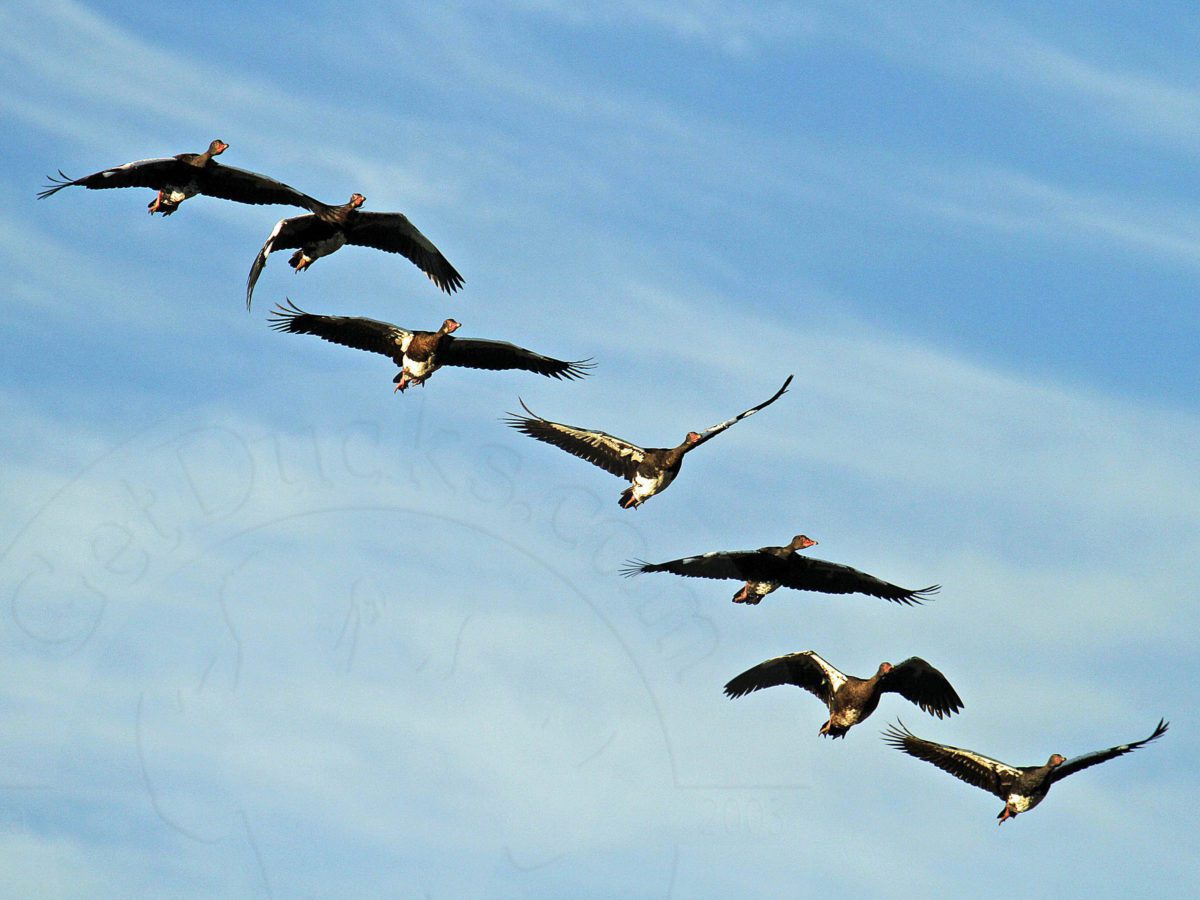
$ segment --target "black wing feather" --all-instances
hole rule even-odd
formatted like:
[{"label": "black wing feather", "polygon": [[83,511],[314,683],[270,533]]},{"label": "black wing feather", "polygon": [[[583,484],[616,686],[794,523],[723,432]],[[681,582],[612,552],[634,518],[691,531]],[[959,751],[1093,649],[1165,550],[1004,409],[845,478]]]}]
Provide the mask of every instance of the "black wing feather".
[{"label": "black wing feather", "polygon": [[618,477],[631,479],[645,454],[643,449],[626,441],[603,432],[557,423],[543,418],[532,412],[521,400],[521,405],[529,415],[511,414],[505,419],[506,424],[537,440],[550,444],[591,463]]},{"label": "black wing feather", "polygon": [[691,446],[694,448],[716,436],[743,419],[752,415],[773,403],[786,392],[794,376],[790,374],[779,390],[769,399],[731,418],[700,433],[700,438]]},{"label": "black wing feather", "polygon": [[405,337],[411,338],[411,333],[392,324],[363,317],[348,317],[307,314],[288,299],[287,306],[277,305],[268,318],[271,327],[278,331],[312,334],[331,342],[395,358],[402,353],[401,344]]},{"label": "black wing feather", "polygon": [[49,175],[50,184],[36,196],[44,199],[69,186],[79,186],[91,189],[142,187],[160,190],[170,183],[170,175],[178,171],[179,161],[173,157],[139,160],[96,172],[78,179],[71,179],[59,169],[57,178]]},{"label": "black wing feather", "polygon": [[1056,782],[1070,775],[1082,770],[1129,753],[1152,741],[1157,740],[1168,730],[1169,724],[1165,720],[1161,719],[1151,735],[1144,739],[1133,743],[1121,745],[1072,758],[1055,768],[1050,775],[1050,783]]},{"label": "black wing feather", "polygon": [[914,757],[929,762],[958,779],[987,791],[1007,801],[1008,788],[1022,773],[1016,768],[969,750],[936,743],[914,736],[898,719],[898,725],[890,725],[883,733],[886,743]]},{"label": "black wing feather", "polygon": [[924,711],[940,718],[959,712],[964,705],[953,687],[941,672],[921,658],[912,657],[893,667],[891,671],[879,680],[880,691],[898,693]]},{"label": "black wing feather", "polygon": [[795,589],[815,591],[833,594],[860,593],[907,605],[919,604],[932,598],[941,588],[938,584],[915,590],[905,589],[848,566],[824,560],[793,554],[788,559],[780,580],[783,585]]},{"label": "black wing feather", "polygon": [[798,686],[808,691],[828,705],[832,699],[833,687],[825,670],[812,656],[810,652],[789,654],[764,661],[733,678],[724,687],[725,694],[732,699],[769,687],[787,684]]},{"label": "black wing feather", "polygon": [[645,572],[667,572],[681,576],[715,579],[746,580],[752,577],[758,580],[768,580],[782,574],[784,561],[774,555],[753,551],[715,551],[700,555],[671,560],[660,563],[649,563],[641,560],[626,562],[621,571],[623,575],[630,576]]},{"label": "black wing feather", "polygon": [[313,211],[322,208],[324,204],[286,184],[264,175],[236,167],[223,165],[214,160],[204,169],[199,171],[198,183],[201,193],[214,197],[252,205],[279,204],[297,206]]},{"label": "black wing feather", "polygon": [[358,212],[346,227],[347,243],[370,247],[402,255],[415,264],[441,289],[447,293],[452,293],[462,287],[464,280],[436,246],[427,238],[402,213]]},{"label": "black wing feather", "polygon": [[507,342],[483,339],[459,338],[448,336],[442,341],[439,353],[440,364],[492,370],[520,369],[559,379],[576,379],[584,377],[595,364],[590,360],[566,361],[545,356]]}]

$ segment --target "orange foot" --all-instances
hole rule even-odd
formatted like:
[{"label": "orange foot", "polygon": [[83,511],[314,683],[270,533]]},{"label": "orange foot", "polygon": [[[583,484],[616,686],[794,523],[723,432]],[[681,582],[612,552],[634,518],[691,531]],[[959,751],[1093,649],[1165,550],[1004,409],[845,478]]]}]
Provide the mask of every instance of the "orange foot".
[{"label": "orange foot", "polygon": [[739,603],[743,603],[751,605],[757,605],[762,599],[752,592],[748,583],[732,598],[732,602]]}]

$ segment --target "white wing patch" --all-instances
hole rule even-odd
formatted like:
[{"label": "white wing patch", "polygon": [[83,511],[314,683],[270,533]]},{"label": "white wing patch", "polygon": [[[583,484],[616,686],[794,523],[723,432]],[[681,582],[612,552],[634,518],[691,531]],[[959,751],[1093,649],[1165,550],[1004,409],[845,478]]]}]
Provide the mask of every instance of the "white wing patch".
[{"label": "white wing patch", "polygon": [[1007,764],[972,751],[959,748],[945,747],[944,749],[950,750],[962,756],[973,760],[988,769],[1016,778],[1022,774],[1019,770]]},{"label": "white wing patch", "polygon": [[836,692],[840,687],[846,683],[847,679],[843,673],[825,660],[814,651],[808,650],[799,655],[807,656],[815,662],[821,668],[830,684],[832,691]]},{"label": "white wing patch", "polygon": [[597,447],[604,447],[614,451],[620,458],[630,458],[636,461],[640,462],[644,455],[644,450],[628,442],[603,432],[592,431],[541,419],[544,423],[565,434],[569,434],[584,443]]},{"label": "white wing patch", "polygon": [[273,248],[274,241],[279,235],[281,231],[288,219],[285,218],[278,221],[269,236],[260,253],[260,258],[265,260]]},{"label": "white wing patch", "polygon": [[251,268],[247,283],[246,305],[249,311],[251,303],[253,290],[262,271],[265,267],[269,256],[273,249],[273,245],[285,225],[290,220],[285,218],[278,221],[256,258]]}]

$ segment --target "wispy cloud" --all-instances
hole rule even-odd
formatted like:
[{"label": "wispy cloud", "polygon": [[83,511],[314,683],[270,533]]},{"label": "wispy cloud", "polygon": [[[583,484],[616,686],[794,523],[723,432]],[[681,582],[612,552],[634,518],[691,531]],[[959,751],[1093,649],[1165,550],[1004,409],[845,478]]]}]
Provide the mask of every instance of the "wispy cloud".
[{"label": "wispy cloud", "polygon": [[[687,822],[726,824],[725,815],[805,816],[838,799],[830,778],[853,782],[851,762],[794,742],[810,733],[811,698],[786,695],[734,713],[718,694],[722,678],[772,652],[824,641],[843,647],[937,646],[980,716],[971,734],[998,743],[1012,709],[1032,704],[1024,726],[1072,727],[1106,709],[1121,722],[1137,714],[1105,674],[1060,650],[1087,613],[1090,642],[1161,633],[1160,617],[1138,614],[1138,604],[1172,589],[1171,573],[1121,572],[1117,547],[1043,570],[1018,545],[1049,536],[1027,507],[1074,509],[1068,541],[1123,522],[1133,541],[1190,540],[1177,518],[1199,487],[1173,452],[1194,442],[1196,423],[1024,381],[923,350],[785,330],[763,350],[763,369],[803,356],[809,387],[742,428],[745,447],[775,436],[769,465],[798,497],[818,471],[842,501],[866,510],[848,467],[930,505],[899,539],[862,520],[856,536],[889,575],[919,560],[948,584],[934,610],[876,609],[874,601],[774,595],[763,610],[733,609],[724,586],[617,580],[599,561],[610,541],[637,551],[701,550],[691,527],[654,506],[633,517],[615,508],[616,482],[583,464],[504,433],[495,422],[443,418],[418,400],[382,418],[343,384],[329,383],[282,401],[265,388],[244,409],[188,410],[107,458],[58,496],[6,559],[3,589],[27,631],[9,630],[8,677],[38,672],[38,712],[69,723],[70,767],[57,764],[56,736],[35,728],[10,691],[7,744],[10,777],[47,783],[75,803],[101,803],[114,786],[94,781],[89,765],[136,776],[128,801],[141,830],[169,837],[189,867],[228,855],[246,880],[258,846],[269,883],[283,892],[305,871],[286,864],[307,831],[319,830],[332,860],[369,852],[365,876],[421,859],[438,885],[458,879],[477,890],[490,875],[443,871],[432,846],[439,835],[474,859],[505,853],[549,879],[559,858],[590,866],[627,838],[655,851],[641,863],[622,852],[623,872],[655,877]],[[88,608],[67,601],[79,575],[108,597],[94,634],[69,657],[49,643]],[[732,513],[686,472],[664,501],[686,495],[695,518],[712,522]],[[965,528],[983,509],[1000,528],[1022,525],[1014,546],[979,547]],[[45,421],[13,425],[48,445],[73,443],[73,425]],[[994,646],[1019,640],[1025,664],[1009,673],[991,663]],[[90,847],[109,833],[99,822],[53,825]],[[421,809],[423,832],[398,848],[390,836],[415,806]],[[695,615],[707,620],[716,643],[699,645],[679,630]],[[736,848],[779,839],[740,828],[727,837]],[[896,792],[918,797],[924,783],[916,774],[888,782]],[[494,824],[455,839],[463,815]],[[480,454],[479,433],[505,453],[501,463]],[[961,523],[963,534],[951,541],[933,518]],[[50,561],[26,584],[32,550]],[[820,781],[817,796],[777,787]],[[713,731],[717,711],[744,726]],[[574,505],[555,500],[559,487],[578,492]],[[734,464],[736,442],[713,450]],[[27,481],[25,491],[44,492],[44,477]],[[730,388],[755,379],[728,372]],[[416,438],[418,415],[434,430]],[[1059,694],[1078,698],[1069,717]],[[754,766],[741,763],[752,737]],[[865,739],[854,752],[879,751]]]},{"label": "wispy cloud", "polygon": [[578,27],[639,27],[665,34],[678,41],[709,46],[735,57],[752,53],[766,46],[812,37],[816,32],[816,15],[812,10],[787,3],[772,2],[746,7],[733,8],[713,0],[690,0],[665,7],[660,4],[638,0],[620,0],[614,3],[564,3],[557,0],[517,0],[514,6]]},{"label": "wispy cloud", "polygon": [[1194,154],[1200,147],[1200,90],[1152,72],[1132,68],[1122,60],[1119,46],[1110,46],[1109,59],[1098,58],[1103,51],[1092,45],[1092,57],[1068,47],[1060,35],[1049,37],[982,4],[937,0],[901,8],[875,4],[856,4],[851,13],[843,6],[837,20],[841,38],[866,41],[882,55],[903,56],[906,62],[954,72],[991,84],[1018,84],[1036,91],[1033,99],[1052,104],[1070,103],[1071,114],[1060,119],[1059,127],[1065,130],[1082,129],[1096,133],[1098,122],[1121,128],[1126,134]]},{"label": "wispy cloud", "polygon": [[931,214],[987,228],[1017,233],[1030,237],[1049,237],[1060,243],[1107,244],[1134,254],[1145,251],[1191,268],[1200,263],[1200,231],[1193,206],[1144,199],[1136,194],[1117,196],[1050,183],[1025,173],[986,166],[979,166],[928,174],[928,192],[910,194],[913,204]]},{"label": "wispy cloud", "polygon": [[[750,228],[746,204],[730,205],[720,189],[736,159],[739,183],[759,201],[757,217],[791,214],[780,202],[835,204],[843,208],[889,203],[901,214],[915,214],[972,226],[1151,252],[1193,266],[1199,241],[1190,204],[1083,188],[986,160],[930,169],[926,160],[906,160],[868,146],[827,146],[807,140],[734,129],[720,120],[681,112],[655,100],[576,82],[560,65],[531,46],[520,67],[486,53],[487,38],[463,10],[428,11],[416,19],[426,35],[456,34],[454,41],[423,42],[399,28],[388,29],[394,52],[416,79],[449,63],[467,80],[502,96],[515,111],[532,104],[566,118],[610,121],[615,129],[592,134],[585,152],[593,162],[581,164],[575,137],[539,148],[540,162],[525,159],[527,142],[488,123],[437,125],[306,99],[301,117],[297,97],[162,51],[89,11],[65,0],[47,8],[55,23],[32,35],[33,20],[10,13],[5,38],[11,78],[24,81],[34,72],[40,97],[17,91],[0,100],[11,114],[111,154],[113,131],[141,133],[138,143],[155,148],[164,122],[189,134],[234,130],[247,146],[241,165],[271,153],[270,173],[284,175],[333,201],[350,185],[386,202],[403,200],[417,209],[471,209],[475,222],[501,221],[536,230],[528,192],[571,198],[584,225],[592,198],[628,194],[654,174],[659,191],[675,192],[681,220],[723,219],[732,228]],[[364,129],[408,136],[413,151],[399,156],[365,151],[341,137]],[[207,215],[248,222],[251,212],[208,209]],[[513,175],[523,182],[525,193],[495,192],[493,184],[510,182]],[[688,171],[687,184],[661,181],[663,169]],[[101,60],[118,60],[100,80],[86,74]],[[926,34],[907,19],[894,21],[883,19],[915,36]],[[609,240],[630,239],[630,253],[644,253],[635,235],[608,235]],[[996,38],[997,58],[1006,59],[1006,41]],[[561,7],[547,6],[540,13],[568,15]],[[1163,114],[1165,120],[1200,118]],[[46,33],[58,43],[47,48]],[[702,20],[713,11],[694,12]]]}]

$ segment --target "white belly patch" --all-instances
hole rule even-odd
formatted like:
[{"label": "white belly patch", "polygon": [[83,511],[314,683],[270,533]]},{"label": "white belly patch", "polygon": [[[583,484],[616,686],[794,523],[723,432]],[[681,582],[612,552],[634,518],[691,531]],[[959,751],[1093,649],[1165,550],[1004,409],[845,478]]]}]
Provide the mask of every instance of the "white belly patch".
[{"label": "white belly patch", "polygon": [[758,597],[762,597],[774,591],[780,586],[780,582],[770,581],[750,581],[748,584],[749,591]]},{"label": "white belly patch", "polygon": [[664,472],[655,476],[644,476],[636,473],[632,480],[632,494],[634,499],[640,502],[652,496],[667,486],[673,478],[670,473]]},{"label": "white belly patch", "polygon": [[858,723],[860,719],[861,710],[854,708],[850,708],[841,711],[831,716],[831,723],[840,727],[848,728]]},{"label": "white belly patch", "polygon": [[1035,803],[1034,799],[1027,796],[1015,794],[1010,794],[1007,801],[1016,813],[1022,813],[1028,811]]},{"label": "white belly patch", "polygon": [[427,377],[433,372],[435,367],[432,358],[424,360],[412,360],[406,356],[403,361],[403,369],[408,375],[410,379],[422,379]]}]

